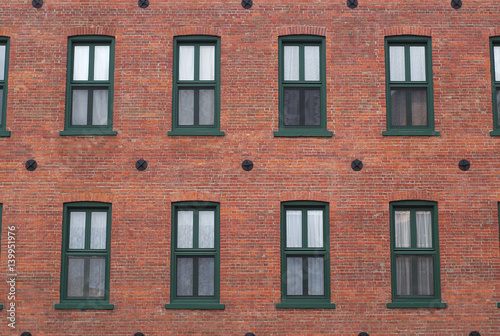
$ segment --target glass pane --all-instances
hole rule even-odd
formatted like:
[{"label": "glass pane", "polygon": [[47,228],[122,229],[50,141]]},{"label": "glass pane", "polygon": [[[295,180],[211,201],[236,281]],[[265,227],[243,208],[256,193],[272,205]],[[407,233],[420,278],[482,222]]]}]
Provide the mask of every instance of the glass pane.
[{"label": "glass pane", "polygon": [[177,258],[177,296],[193,296],[193,258]]},{"label": "glass pane", "polygon": [[302,247],[302,212],[294,210],[286,210],[286,247]]},{"label": "glass pane", "polygon": [[303,295],[303,261],[302,257],[287,257],[287,295]]},{"label": "glass pane", "polygon": [[413,126],[427,126],[427,88],[414,88],[410,90],[411,94],[411,101],[412,123]]},{"label": "glass pane", "polygon": [[214,258],[198,258],[199,268],[199,279],[198,296],[214,296]]},{"label": "glass pane", "polygon": [[392,89],[391,92],[391,120],[392,126],[406,126],[407,124],[406,96],[406,89]]},{"label": "glass pane", "polygon": [[299,46],[284,46],[284,81],[299,81]]},{"label": "glass pane", "polygon": [[214,211],[199,211],[199,248],[214,248],[214,227],[215,215]]},{"label": "glass pane", "polygon": [[417,261],[418,283],[418,295],[434,295],[434,288],[433,265],[433,256],[416,256]]},{"label": "glass pane", "polygon": [[323,247],[323,210],[308,210],[307,213],[308,247]]},{"label": "glass pane", "polygon": [[411,247],[411,241],[410,218],[410,211],[395,211],[395,245],[397,248],[406,247]]},{"label": "glass pane", "polygon": [[284,126],[296,126],[300,125],[300,90],[296,89],[284,88]]},{"label": "glass pane", "polygon": [[495,81],[500,81],[500,46],[496,46],[492,49],[494,49],[494,58],[495,76]]},{"label": "glass pane", "polygon": [[108,113],[108,89],[102,90],[93,90],[93,109],[92,118],[93,116],[92,123],[94,125],[107,125]]},{"label": "glass pane", "polygon": [[411,256],[405,256],[399,255],[401,256],[396,256],[396,287],[397,295],[400,296],[411,295],[411,277],[412,279],[411,272]]},{"label": "glass pane", "polygon": [[305,71],[305,81],[320,81],[320,56],[319,52],[320,48],[319,46],[304,46],[304,55],[305,63],[304,61]]},{"label": "glass pane", "polygon": [[319,88],[315,89],[310,89],[304,90],[305,108],[305,126],[320,126],[321,122],[320,114],[321,110],[321,96],[320,89]]},{"label": "glass pane", "polygon": [[105,81],[109,80],[109,76],[110,46],[95,46],[94,53],[95,53],[94,70],[94,80],[101,80]]},{"label": "glass pane", "polygon": [[199,125],[214,125],[214,89],[199,89]]},{"label": "glass pane", "polygon": [[194,46],[179,46],[179,80],[194,80]]},{"label": "glass pane", "polygon": [[89,297],[104,297],[105,289],[105,258],[91,258],[89,268]]},{"label": "glass pane", "polygon": [[416,211],[416,229],[417,247],[422,248],[432,248],[432,234],[431,215],[431,211]]},{"label": "glass pane", "polygon": [[497,89],[496,93],[497,109],[497,117],[498,117],[497,121],[500,126],[500,89]]},{"label": "glass pane", "polygon": [[404,46],[389,46],[389,56],[390,62],[389,66],[390,70],[390,81],[405,81],[405,55]]},{"label": "glass pane", "polygon": [[202,80],[215,80],[215,46],[200,46],[200,58],[199,63],[200,68],[199,79]]},{"label": "glass pane", "polygon": [[107,216],[107,212],[91,212],[91,232],[90,249],[106,249],[106,238]]},{"label": "glass pane", "polygon": [[74,46],[74,63],[73,76],[73,80],[80,80],[87,81],[89,72],[89,46]]},{"label": "glass pane", "polygon": [[68,270],[67,293],[67,297],[83,297],[84,287],[84,264],[85,260],[82,258],[68,258]]},{"label": "glass pane", "polygon": [[425,56],[425,46],[410,46],[410,75],[411,81],[426,81]]},{"label": "glass pane", "polygon": [[324,257],[308,257],[308,295],[324,295]]},{"label": "glass pane", "polygon": [[70,212],[70,219],[69,242],[69,249],[85,249],[85,230],[86,212]]},{"label": "glass pane", "polygon": [[88,90],[73,89],[72,106],[72,120],[71,125],[87,125],[88,98]]},{"label": "glass pane", "polygon": [[179,102],[178,113],[179,111],[178,124],[181,125],[194,125],[194,90],[179,89]]},{"label": "glass pane", "polygon": [[5,63],[6,49],[6,45],[0,45],[0,81],[1,81],[5,80]]},{"label": "glass pane", "polygon": [[193,211],[178,211],[177,219],[178,223],[177,246],[179,248],[193,248]]}]

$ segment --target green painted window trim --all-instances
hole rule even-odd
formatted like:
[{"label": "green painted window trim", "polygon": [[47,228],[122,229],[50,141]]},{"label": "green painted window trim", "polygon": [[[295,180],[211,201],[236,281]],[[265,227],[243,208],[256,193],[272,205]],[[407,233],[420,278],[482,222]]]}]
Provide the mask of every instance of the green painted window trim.
[{"label": "green painted window trim", "polygon": [[[308,201],[291,201],[281,203],[281,261],[281,302],[276,304],[276,309],[335,309],[335,304],[330,302],[330,255],[329,250],[330,246],[329,221],[329,204],[324,202]],[[286,292],[286,282],[287,268],[286,259],[287,255],[300,255],[304,256],[309,255],[324,256],[324,295],[320,296],[310,296],[306,295],[300,296],[288,296]],[[286,211],[291,209],[303,211],[303,213],[309,210],[323,210],[323,248],[310,248],[306,247],[298,248],[286,248]],[[306,237],[304,232],[308,230],[306,224],[307,220],[302,215],[302,229],[303,233],[302,237],[305,241]]]},{"label": "green painted window trim", "polygon": [[[386,124],[387,130],[382,132],[382,136],[440,136],[440,132],[435,131],[434,109],[433,98],[433,81],[432,58],[432,45],[430,37],[404,35],[402,36],[385,37],[385,44],[386,92],[386,105],[387,111]],[[391,103],[391,89],[394,87],[423,87],[427,88],[427,114],[428,126],[392,126]],[[426,82],[412,82],[408,81],[400,82],[390,82],[390,71],[389,66],[390,62],[389,55],[389,47],[393,45],[403,46],[408,49],[410,45],[417,45],[425,47],[426,66]],[[405,56],[406,63],[405,68],[407,75],[409,79],[410,64],[409,57]],[[407,55],[407,50],[404,54]]]},{"label": "green painted window trim", "polygon": [[492,95],[493,122],[493,131],[490,132],[490,136],[500,136],[500,122],[498,114],[498,109],[499,107],[497,102],[496,93],[497,90],[500,90],[500,78],[498,81],[495,77],[494,51],[494,46],[500,46],[500,37],[490,37],[490,59],[491,73]]},{"label": "green painted window trim", "polygon": [[[165,309],[212,309],[216,310],[225,309],[225,305],[220,303],[220,204],[215,202],[176,202],[172,204],[172,228],[171,249],[172,253],[171,262],[171,281],[170,302],[165,305]],[[195,256],[209,256],[214,257],[214,297],[209,297],[196,296],[188,297],[181,297],[177,296],[177,257],[186,255]],[[207,249],[193,248],[187,248],[177,249],[177,212],[180,210],[194,210],[193,225],[193,238],[196,243],[197,237],[198,223],[196,222],[197,212],[205,210],[213,210],[215,215],[214,222],[214,248]]]},{"label": "green painted window trim", "polygon": [[[114,86],[115,41],[114,37],[108,36],[76,36],[69,37],[68,44],[67,82],[66,89],[65,127],[64,131],[60,131],[60,136],[76,136],[80,135],[87,136],[112,136],[117,135],[117,131],[113,131],[113,108]],[[103,126],[93,125],[81,125],[75,126],[71,125],[72,109],[72,92],[74,87],[100,87],[108,89],[108,114],[107,125]],[[74,49],[75,45],[89,45],[91,50],[89,61],[89,77],[93,66],[92,52],[94,45],[110,45],[109,66],[109,81],[85,81],[73,82],[74,56]]]},{"label": "green painted window trim", "polygon": [[[173,74],[173,89],[172,120],[172,130],[166,133],[170,136],[224,136],[225,132],[220,130],[220,73],[221,65],[220,61],[221,49],[221,39],[217,36],[179,36],[174,37]],[[178,92],[179,88],[190,87],[198,87],[202,86],[214,88],[214,125],[178,125]],[[202,81],[198,80],[188,81],[180,81],[178,72],[179,64],[179,47],[183,45],[195,46],[195,75],[199,66],[198,59],[200,45],[211,45],[215,46],[215,81]]]},{"label": "green painted window trim", "polygon": [[497,307],[500,308],[500,301],[498,304],[497,302]]},{"label": "green painted window trim", "polygon": [[[390,242],[391,246],[391,285],[392,302],[387,304],[387,308],[445,308],[448,306],[441,301],[440,259],[439,250],[439,236],[438,213],[438,207],[436,202],[426,201],[397,201],[390,203],[390,230],[391,238]],[[401,254],[422,255],[430,255],[434,256],[434,267],[433,271],[434,277],[434,296],[397,296],[396,263],[396,256]],[[410,210],[412,215],[416,210],[427,210],[431,211],[432,225],[432,244],[433,248],[419,248],[415,247],[407,248],[395,248],[395,210]],[[416,240],[415,233],[412,231],[411,240]],[[411,218],[411,224],[412,230],[415,224]]]},{"label": "green painted window trim", "polygon": [[[303,35],[289,35],[279,37],[278,41],[279,65],[279,130],[274,132],[274,137],[333,137],[333,132],[327,130],[327,110],[326,87],[326,55],[325,38],[321,36]],[[288,87],[309,87],[320,88],[320,92],[321,96],[320,101],[321,105],[320,110],[320,126],[284,126],[284,89]],[[295,81],[290,83],[284,81],[284,45],[296,45],[302,48],[306,45],[314,45],[320,47],[320,82]],[[299,61],[302,65],[304,61],[302,57]]]},{"label": "green painted window trim", "polygon": [[0,137],[10,137],[11,132],[6,130],[6,117],[8,89],[8,76],[9,62],[10,40],[8,37],[0,37],[0,45],[5,45],[5,53],[4,76],[4,80],[0,82],[0,87],[3,87],[3,97],[1,103],[0,101],[2,114],[0,120]]},{"label": "green painted window trim", "polygon": [[[90,202],[72,202],[64,204],[63,215],[62,257],[61,266],[61,278],[60,303],[55,305],[55,309],[86,309],[107,310],[114,309],[114,305],[109,303],[110,289],[110,270],[111,230],[111,217],[112,215],[110,203]],[[67,298],[67,261],[69,255],[76,256],[104,256],[106,261],[105,270],[105,293],[103,299],[89,298]],[[75,250],[69,250],[69,241],[70,211],[84,211],[88,213],[96,211],[107,211],[106,244],[106,250],[93,250],[89,249]],[[89,222],[86,222],[86,236],[90,235],[90,227]]]}]

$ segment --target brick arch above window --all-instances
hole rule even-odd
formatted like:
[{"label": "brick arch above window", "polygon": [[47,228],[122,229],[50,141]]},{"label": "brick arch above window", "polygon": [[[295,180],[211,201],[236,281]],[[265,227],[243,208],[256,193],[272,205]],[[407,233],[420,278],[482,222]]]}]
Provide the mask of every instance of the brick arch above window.
[{"label": "brick arch above window", "polygon": [[282,193],[280,196],[280,202],[295,201],[302,201],[306,200],[311,201],[319,201],[323,202],[330,203],[330,199],[329,194],[319,192],[297,191],[293,191],[295,192],[290,192]]},{"label": "brick arch above window", "polygon": [[305,26],[285,26],[287,27],[282,27],[278,28],[278,36],[293,35],[309,35],[326,36],[327,31],[325,27]]},{"label": "brick arch above window", "polygon": [[220,36],[220,29],[215,27],[196,27],[188,26],[184,27],[172,28],[172,35],[174,36],[195,35],[203,35]]},{"label": "brick arch above window", "polygon": [[0,36],[8,37],[11,36],[12,32],[12,29],[11,28],[7,28],[3,27],[1,28],[0,29]]},{"label": "brick arch above window", "polygon": [[490,28],[489,35],[491,37],[495,37],[500,36],[500,27],[496,27],[494,28]]},{"label": "brick arch above window", "polygon": [[68,29],[67,34],[67,36],[73,36],[94,35],[115,36],[116,36],[117,32],[117,29],[113,28],[105,27],[96,26],[98,27],[80,27],[72,28]]},{"label": "brick arch above window", "polygon": [[422,27],[410,26],[395,26],[397,27],[392,27],[384,29],[384,35],[387,36],[408,35],[413,35],[426,36],[430,37],[432,36],[432,32],[431,28]]},{"label": "brick arch above window", "polygon": [[90,192],[81,192],[77,193],[65,193],[61,194],[61,203],[78,202],[93,202],[112,203],[113,199],[113,194],[108,193]]},{"label": "brick arch above window", "polygon": [[438,202],[440,197],[438,193],[434,192],[425,191],[411,190],[406,191],[396,191],[388,194],[388,201],[391,202],[395,201],[414,200],[422,200]]},{"label": "brick arch above window", "polygon": [[220,203],[221,199],[221,198],[220,194],[207,192],[176,192],[171,194],[170,199],[171,202],[177,202],[194,201],[215,202]]}]

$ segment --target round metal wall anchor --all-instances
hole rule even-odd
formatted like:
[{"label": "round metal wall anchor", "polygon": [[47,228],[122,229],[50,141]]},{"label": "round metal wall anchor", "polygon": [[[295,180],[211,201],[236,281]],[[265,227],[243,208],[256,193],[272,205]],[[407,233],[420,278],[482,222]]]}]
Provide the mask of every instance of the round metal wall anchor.
[{"label": "round metal wall anchor", "polygon": [[241,2],[241,6],[246,9],[250,9],[252,7],[253,3],[253,1],[251,0],[242,0]]},{"label": "round metal wall anchor", "polygon": [[34,171],[37,167],[37,162],[34,160],[31,159],[26,162],[25,166],[28,171]]},{"label": "round metal wall anchor", "polygon": [[149,0],[138,0],[138,6],[141,8],[147,8],[149,5]]},{"label": "round metal wall anchor", "polygon": [[451,0],[451,5],[454,9],[458,9],[462,7],[462,0]]},{"label": "round metal wall anchor", "polygon": [[466,171],[469,170],[470,166],[470,162],[468,160],[464,159],[462,159],[459,163],[459,167],[462,171]]},{"label": "round metal wall anchor", "polygon": [[362,332],[357,335],[359,336],[369,336],[369,334],[365,332]]},{"label": "round metal wall anchor", "polygon": [[358,0],[347,0],[347,6],[352,9],[356,8],[358,5]]},{"label": "round metal wall anchor", "polygon": [[254,165],[252,161],[250,160],[245,160],[242,162],[242,166],[243,170],[248,171],[252,170]]},{"label": "round metal wall anchor", "polygon": [[33,335],[29,332],[24,332],[20,335],[23,336],[31,336]]},{"label": "round metal wall anchor", "polygon": [[358,171],[362,170],[363,166],[363,165],[362,161],[361,161],[357,159],[353,160],[351,164],[351,167],[354,171]]},{"label": "round metal wall anchor", "polygon": [[470,332],[469,336],[481,336],[481,334],[480,333],[476,331],[471,331],[473,332]]},{"label": "round metal wall anchor", "polygon": [[146,336],[142,333],[140,332],[138,332],[133,335],[135,336]]},{"label": "round metal wall anchor", "polygon": [[135,165],[137,169],[137,170],[142,171],[146,170],[146,169],[148,165],[146,161],[142,159],[139,159],[136,163]]},{"label": "round metal wall anchor", "polygon": [[40,9],[43,5],[43,0],[32,0],[32,6],[38,9],[39,7]]}]

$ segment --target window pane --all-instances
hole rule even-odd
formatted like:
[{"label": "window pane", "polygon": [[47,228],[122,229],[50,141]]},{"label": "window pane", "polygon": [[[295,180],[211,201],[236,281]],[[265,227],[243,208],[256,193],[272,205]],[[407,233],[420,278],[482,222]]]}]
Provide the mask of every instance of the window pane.
[{"label": "window pane", "polygon": [[177,296],[193,296],[193,258],[183,258],[177,258]]},{"label": "window pane", "polygon": [[199,211],[199,248],[214,248],[214,225],[215,215],[214,211]]},{"label": "window pane", "polygon": [[198,296],[214,296],[214,274],[215,270],[214,265],[214,258],[198,258],[199,268],[199,283]]},{"label": "window pane", "polygon": [[194,46],[179,46],[179,80],[194,80]]},{"label": "window pane", "polygon": [[427,126],[427,88],[412,88],[411,91],[411,102],[412,124],[414,126]]},{"label": "window pane", "polygon": [[324,295],[324,257],[308,257],[308,295]]},{"label": "window pane", "polygon": [[73,76],[73,80],[80,80],[87,81],[89,72],[89,46],[74,46],[74,63]]},{"label": "window pane", "polygon": [[199,63],[200,68],[199,79],[202,80],[215,80],[215,46],[200,46],[200,58]]},{"label": "window pane", "polygon": [[1,81],[5,80],[5,63],[6,49],[6,45],[0,45],[0,81]]},{"label": "window pane", "polygon": [[497,114],[498,118],[497,121],[499,124],[500,126],[500,89],[497,89],[496,93],[497,109]]},{"label": "window pane", "polygon": [[425,46],[410,46],[410,67],[411,81],[426,81],[425,56]]},{"label": "window pane", "polygon": [[411,272],[411,256],[403,256],[399,255],[401,256],[396,256],[396,278],[397,286],[396,290],[398,296],[406,296],[411,295],[411,277],[412,279]]},{"label": "window pane", "polygon": [[89,297],[104,297],[105,287],[105,258],[90,258],[89,273]]},{"label": "window pane", "polygon": [[287,257],[287,295],[303,295],[303,261],[302,257]]},{"label": "window pane", "polygon": [[417,260],[418,284],[418,295],[434,295],[433,257],[434,256],[414,256]]},{"label": "window pane", "polygon": [[108,113],[108,89],[102,90],[93,90],[93,109],[92,118],[93,116],[92,123],[94,125],[107,125]]},{"label": "window pane", "polygon": [[302,247],[302,211],[288,210],[286,212],[286,247]]},{"label": "window pane", "polygon": [[85,260],[82,258],[68,258],[68,270],[67,293],[67,297],[83,297],[84,279],[84,264]]},{"label": "window pane", "polygon": [[284,81],[299,81],[299,46],[284,46]]},{"label": "window pane", "polygon": [[395,244],[396,248],[405,247],[411,247],[411,242],[410,219],[410,211],[395,211]]},{"label": "window pane", "polygon": [[304,46],[304,55],[305,63],[304,61],[305,69],[305,81],[320,81],[320,53],[319,55],[320,47],[318,46]]},{"label": "window pane", "polygon": [[69,249],[85,249],[85,230],[86,212],[70,212],[70,218],[69,241]]},{"label": "window pane", "polygon": [[94,80],[102,80],[106,81],[109,80],[109,72],[110,50],[110,46],[95,46],[94,53],[95,53],[94,70]]},{"label": "window pane", "polygon": [[305,98],[304,96],[305,102],[305,126],[320,126],[321,122],[320,116],[321,106],[321,96],[320,89],[319,88],[315,89],[310,89],[304,90]]},{"label": "window pane", "polygon": [[416,211],[416,229],[417,247],[422,248],[432,248],[432,236],[431,215],[431,211]]},{"label": "window pane", "polygon": [[294,89],[284,88],[284,126],[296,126],[300,125],[300,90]]},{"label": "window pane", "polygon": [[392,126],[407,126],[407,119],[406,114],[407,116],[406,103],[406,89],[392,89],[391,92],[391,119]]},{"label": "window pane", "polygon": [[308,210],[307,213],[308,247],[323,247],[323,211],[319,210]]},{"label": "window pane", "polygon": [[405,81],[405,51],[403,46],[389,46],[389,55],[390,63],[389,65],[390,69],[390,81]]},{"label": "window pane", "polygon": [[178,108],[179,116],[178,125],[194,125],[194,90],[179,89],[179,106]]},{"label": "window pane", "polygon": [[193,211],[178,211],[177,219],[178,223],[177,248],[193,248]]},{"label": "window pane", "polygon": [[73,89],[72,106],[72,125],[87,125],[88,98],[88,90]]},{"label": "window pane", "polygon": [[495,76],[495,81],[500,81],[500,46],[496,46],[492,49],[494,49],[494,58]]},{"label": "window pane", "polygon": [[106,249],[106,236],[107,216],[107,212],[91,212],[91,232],[90,249]]},{"label": "window pane", "polygon": [[204,89],[199,91],[199,125],[214,125],[214,89]]}]

